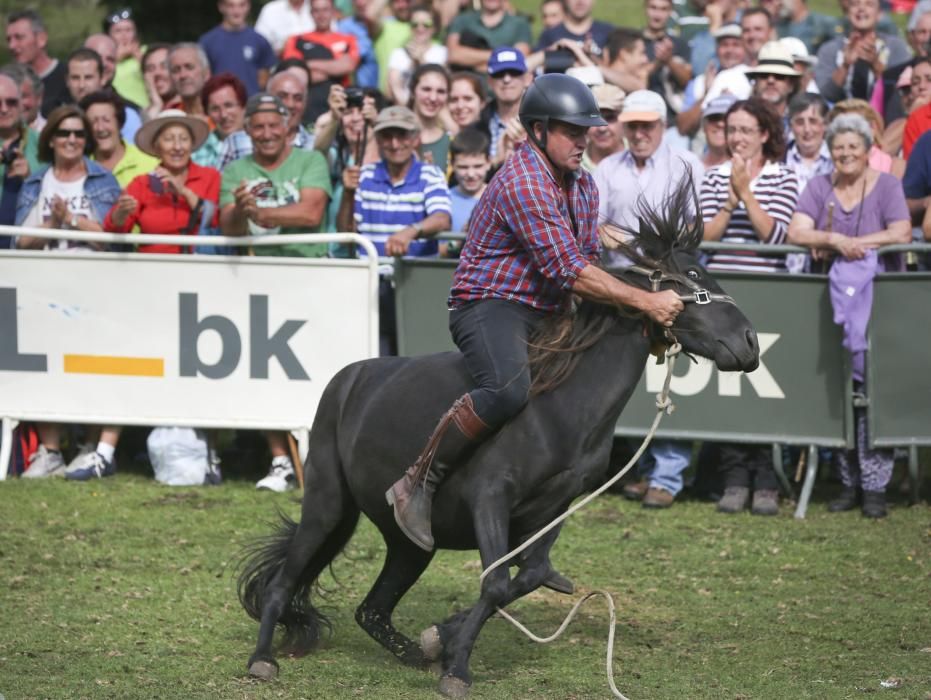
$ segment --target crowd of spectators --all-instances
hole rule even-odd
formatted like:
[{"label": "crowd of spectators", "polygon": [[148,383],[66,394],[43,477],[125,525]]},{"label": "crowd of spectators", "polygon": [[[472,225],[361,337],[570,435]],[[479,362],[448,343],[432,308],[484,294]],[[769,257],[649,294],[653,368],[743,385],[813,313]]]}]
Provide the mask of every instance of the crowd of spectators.
[{"label": "crowd of spectators", "polygon": [[[592,18],[594,0],[542,0],[537,18],[520,14],[505,0],[423,0],[270,0],[250,25],[250,0],[219,0],[219,24],[195,41],[166,44],[147,34],[128,9],[110,13],[99,32],[61,59],[49,56],[47,27],[33,10],[16,11],[6,18],[6,40],[13,62],[0,69],[0,224],[73,230],[178,234],[178,245],[139,246],[139,253],[192,253],[181,235],[255,235],[354,230],[372,239],[381,255],[456,255],[456,244],[439,244],[433,234],[451,230],[468,233],[470,213],[495,170],[527,141],[517,116],[522,94],[537,73],[566,71],[591,87],[607,125],[591,130],[583,162],[599,184],[605,262],[618,262],[617,241],[636,220],[637,201],[660,202],[669,184],[690,173],[698,189],[706,240],[741,243],[749,250],[710,254],[709,269],[800,273],[830,269],[840,277],[903,266],[901,258],[876,258],[877,246],[931,236],[931,0],[915,4],[903,36],[876,0],[842,0],[836,16],[819,15],[799,0],[644,0],[644,27],[621,26]],[[759,446],[720,445],[717,456],[726,486],[719,510],[742,511],[751,496],[753,513],[776,513],[779,504],[771,466]],[[104,428],[100,443],[65,466],[57,427],[46,425],[27,475],[59,474],[80,480],[112,474],[117,427]],[[668,507],[681,487],[690,445],[658,443],[627,494],[652,507]],[[870,495],[885,491],[892,458],[861,444],[842,458],[846,509],[859,488]],[[258,486],[280,491],[293,487],[294,470],[284,434],[268,433],[273,468]],[[300,244],[250,249],[250,254],[315,257],[356,255],[348,245]],[[0,246],[88,251],[88,245],[24,234],[0,237]],[[392,287],[387,277],[381,284],[382,350],[394,353]],[[810,255],[768,254],[766,246],[789,242],[808,247]],[[874,498],[872,514],[885,512]]]}]

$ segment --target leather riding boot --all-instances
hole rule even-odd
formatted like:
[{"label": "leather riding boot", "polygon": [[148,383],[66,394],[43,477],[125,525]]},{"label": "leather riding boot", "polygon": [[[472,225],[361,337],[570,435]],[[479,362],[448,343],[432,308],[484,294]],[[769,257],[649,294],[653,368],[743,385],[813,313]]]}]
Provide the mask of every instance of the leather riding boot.
[{"label": "leather riding boot", "polygon": [[428,552],[433,550],[434,544],[431,529],[432,500],[436,489],[458,464],[467,449],[483,440],[491,429],[476,415],[470,395],[466,394],[457,400],[436,426],[422,453],[401,479],[394,483],[386,493],[386,502],[394,507],[394,515],[399,528],[418,546]]}]

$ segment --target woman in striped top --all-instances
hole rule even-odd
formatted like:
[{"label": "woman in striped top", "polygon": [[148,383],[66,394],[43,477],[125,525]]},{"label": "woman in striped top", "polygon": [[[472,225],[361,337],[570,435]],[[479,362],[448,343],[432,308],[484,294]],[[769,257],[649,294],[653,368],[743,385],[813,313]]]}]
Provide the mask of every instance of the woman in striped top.
[{"label": "woman in striped top", "polygon": [[783,129],[779,118],[759,97],[737,102],[728,110],[725,123],[726,141],[731,160],[705,172],[701,188],[701,205],[705,227],[704,240],[748,244],[748,251],[731,251],[712,253],[708,267],[712,270],[786,272],[785,257],[752,250],[758,244],[783,244],[799,196],[797,176],[781,162],[785,148]]}]

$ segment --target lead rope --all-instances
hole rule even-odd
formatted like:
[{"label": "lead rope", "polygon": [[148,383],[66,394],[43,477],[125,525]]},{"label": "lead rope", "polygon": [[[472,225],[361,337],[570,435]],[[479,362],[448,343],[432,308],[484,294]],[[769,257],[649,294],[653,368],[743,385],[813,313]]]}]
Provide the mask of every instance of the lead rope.
[{"label": "lead rope", "polygon": [[[665,351],[665,356],[668,360],[667,371],[662,390],[656,397],[657,412],[649,431],[637,451],[620,471],[595,491],[571,507],[522,544],[487,567],[480,576],[480,584],[488,574],[503,564],[511,560],[555,527],[609,489],[633,467],[653,438],[663,416],[673,412],[674,406],[669,396],[669,389],[676,358],[681,350],[681,345],[673,340],[673,344]],[[553,641],[560,637],[583,604],[592,597],[603,596],[607,601],[610,619],[606,656],[606,668],[608,683],[614,697],[620,700],[628,700],[618,689],[614,680],[613,659],[616,619],[616,607],[610,592],[598,590],[589,593],[577,601],[558,629],[548,637],[538,637],[503,609],[497,607],[497,613],[508,621],[534,642],[545,644]]]}]

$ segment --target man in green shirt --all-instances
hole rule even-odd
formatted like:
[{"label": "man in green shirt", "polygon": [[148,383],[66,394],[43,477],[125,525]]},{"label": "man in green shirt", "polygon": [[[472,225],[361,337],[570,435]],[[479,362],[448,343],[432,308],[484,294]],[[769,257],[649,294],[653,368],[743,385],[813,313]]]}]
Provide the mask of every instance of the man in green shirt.
[{"label": "man in green shirt", "polygon": [[[288,141],[288,110],[277,96],[259,92],[246,103],[245,126],[253,145],[253,154],[232,162],[224,169],[220,197],[220,225],[224,235],[266,235],[320,232],[331,190],[331,185],[326,159],[320,152],[293,148]],[[321,257],[327,254],[328,246],[324,244],[291,244],[279,246],[256,246],[255,254],[304,257]]]},{"label": "man in green shirt", "polygon": [[[279,97],[265,93],[258,93],[247,100],[245,112],[245,128],[253,144],[252,154],[234,161],[223,170],[220,199],[220,226],[225,235],[266,235],[320,232],[331,193],[331,187],[327,160],[319,151],[293,148],[288,139],[289,112]],[[295,466],[290,459],[286,432],[265,431],[272,458],[269,474],[256,483],[257,489],[283,492],[295,488]],[[291,244],[278,246],[255,246],[255,254],[298,257],[324,257],[328,250],[328,244]]]},{"label": "man in green shirt", "polygon": [[531,31],[529,23],[525,17],[509,14],[504,0],[481,0],[481,7],[479,11],[472,10],[461,13],[454,18],[448,29],[447,43],[449,64],[455,70],[472,70],[478,72],[485,72],[493,49],[504,46],[516,47],[525,57],[530,54]]}]

